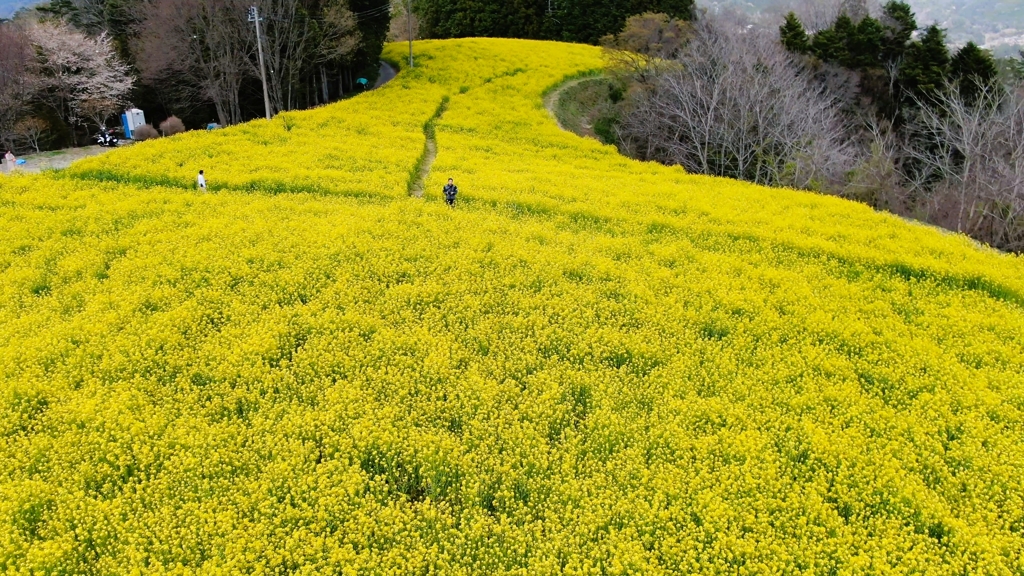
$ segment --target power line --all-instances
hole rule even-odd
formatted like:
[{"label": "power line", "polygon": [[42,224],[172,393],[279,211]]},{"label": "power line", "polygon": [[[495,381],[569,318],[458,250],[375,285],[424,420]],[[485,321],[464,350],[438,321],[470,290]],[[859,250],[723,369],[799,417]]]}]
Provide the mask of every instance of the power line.
[{"label": "power line", "polygon": [[[391,12],[391,4],[386,4],[382,6],[359,12],[351,12],[355,19],[366,19],[384,15]],[[290,24],[300,18],[292,18],[273,16],[260,16],[260,20],[270,20],[277,23],[286,23]],[[316,17],[304,14],[303,19],[319,24],[327,24],[327,19],[322,16]]]},{"label": "power line", "polygon": [[391,7],[390,2],[377,8],[371,9],[366,11],[353,14],[357,19],[363,17],[372,17],[381,15],[391,12]]},{"label": "power line", "polygon": [[371,9],[361,12],[354,12],[353,14],[356,16],[360,16],[375,13],[390,12],[392,6],[388,5],[384,5],[379,7]]},{"label": "power line", "polygon": [[[353,15],[357,20],[360,19],[372,18],[384,15],[390,13],[391,9],[391,5],[386,5],[381,7],[358,13],[353,13]],[[260,20],[270,20],[280,22],[291,22],[293,19],[263,16]],[[313,22],[325,23],[328,21],[322,17],[318,17],[304,16],[305,20]]]}]

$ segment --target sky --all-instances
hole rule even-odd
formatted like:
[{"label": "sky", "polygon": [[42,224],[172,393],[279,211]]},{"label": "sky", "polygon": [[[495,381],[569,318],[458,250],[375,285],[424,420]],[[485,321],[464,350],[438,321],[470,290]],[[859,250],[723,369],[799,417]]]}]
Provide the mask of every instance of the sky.
[{"label": "sky", "polygon": [[13,15],[17,9],[39,3],[38,0],[0,0],[0,18],[8,18]]},{"label": "sky", "polygon": [[13,15],[16,10],[22,7],[34,4],[36,0],[0,0],[0,18],[7,18]]}]

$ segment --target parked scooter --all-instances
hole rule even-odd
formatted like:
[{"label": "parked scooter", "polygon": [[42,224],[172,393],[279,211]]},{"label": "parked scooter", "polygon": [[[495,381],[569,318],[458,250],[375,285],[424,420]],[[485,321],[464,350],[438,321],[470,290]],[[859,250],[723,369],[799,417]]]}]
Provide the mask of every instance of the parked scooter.
[{"label": "parked scooter", "polygon": [[95,138],[99,146],[104,147],[117,147],[119,144],[119,140],[112,129],[109,129],[98,134]]}]

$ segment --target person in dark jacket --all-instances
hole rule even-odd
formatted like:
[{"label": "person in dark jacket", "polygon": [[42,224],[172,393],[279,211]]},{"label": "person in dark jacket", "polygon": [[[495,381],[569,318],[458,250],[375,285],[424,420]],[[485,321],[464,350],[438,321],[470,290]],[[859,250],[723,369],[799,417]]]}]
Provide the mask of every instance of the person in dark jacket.
[{"label": "person in dark jacket", "polygon": [[458,193],[458,187],[454,184],[454,180],[451,178],[449,178],[448,182],[443,191],[445,198],[445,200],[448,205],[453,207],[455,205],[456,197]]}]

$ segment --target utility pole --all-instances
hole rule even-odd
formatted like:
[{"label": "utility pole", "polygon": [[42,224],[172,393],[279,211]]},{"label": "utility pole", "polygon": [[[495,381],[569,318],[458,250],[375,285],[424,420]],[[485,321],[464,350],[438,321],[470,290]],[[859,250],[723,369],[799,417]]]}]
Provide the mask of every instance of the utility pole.
[{"label": "utility pole", "polygon": [[413,23],[412,19],[413,15],[412,4],[412,0],[407,0],[407,18],[409,42],[409,60],[410,68],[414,68],[413,43]]},{"label": "utility pole", "polygon": [[265,71],[260,24],[261,20],[258,13],[258,9],[255,5],[249,8],[249,21],[255,23],[258,48],[259,62],[261,78],[262,82],[266,116],[267,121],[271,119],[271,108]]}]

